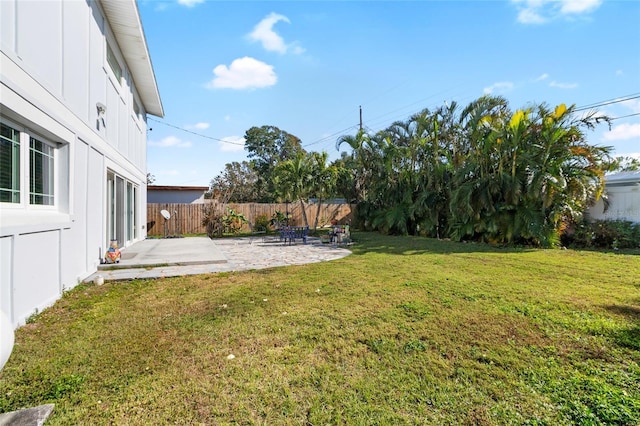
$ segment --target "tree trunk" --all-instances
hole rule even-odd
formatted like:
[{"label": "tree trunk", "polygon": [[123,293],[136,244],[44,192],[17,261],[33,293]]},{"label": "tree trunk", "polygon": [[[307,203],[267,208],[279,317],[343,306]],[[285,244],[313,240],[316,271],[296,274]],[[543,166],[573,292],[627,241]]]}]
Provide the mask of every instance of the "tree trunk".
[{"label": "tree trunk", "polygon": [[319,218],[319,216],[321,209],[322,202],[322,198],[318,198],[318,206],[316,212],[315,220],[313,230],[316,231],[317,229]]},{"label": "tree trunk", "polygon": [[300,200],[301,208],[304,222],[304,226],[308,227],[308,220],[305,207],[304,201],[301,198]]}]

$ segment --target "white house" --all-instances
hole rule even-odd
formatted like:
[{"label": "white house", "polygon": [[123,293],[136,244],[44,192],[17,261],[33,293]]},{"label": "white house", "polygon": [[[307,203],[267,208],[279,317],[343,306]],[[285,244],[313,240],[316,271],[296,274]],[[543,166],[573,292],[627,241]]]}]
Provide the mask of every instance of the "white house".
[{"label": "white house", "polygon": [[120,246],[128,246],[146,237],[146,154],[147,114],[162,117],[164,113],[136,2],[132,0],[39,1],[1,0],[0,5],[0,124],[0,308],[10,319],[14,327],[21,326],[29,316],[54,303],[62,294],[96,271],[111,239],[116,239]]},{"label": "white house", "polygon": [[633,222],[640,223],[640,170],[633,172],[621,172],[606,176],[605,187],[609,205],[607,209],[604,208],[604,203],[601,199],[592,207],[587,211],[589,218],[596,220],[625,220]]},{"label": "white house", "polygon": [[191,204],[203,204],[205,194],[209,189],[209,187],[203,186],[173,186],[147,185],[147,203],[168,203]]}]

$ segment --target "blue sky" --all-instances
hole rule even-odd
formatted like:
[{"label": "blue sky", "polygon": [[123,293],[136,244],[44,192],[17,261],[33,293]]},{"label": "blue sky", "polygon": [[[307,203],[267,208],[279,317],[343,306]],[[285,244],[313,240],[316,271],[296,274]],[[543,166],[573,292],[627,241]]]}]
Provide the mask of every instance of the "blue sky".
[{"label": "blue sky", "polygon": [[364,127],[374,132],[425,108],[434,108],[454,100],[463,106],[486,93],[505,96],[513,110],[537,103],[589,106],[612,102],[596,109],[614,118],[610,131],[606,123],[588,134],[590,144],[612,146],[616,155],[640,155],[640,0],[401,1],[281,1],[139,0],[139,8],[165,112],[165,118],[149,117],[147,170],[156,177],[156,185],[207,185],[229,162],[247,159],[242,143],[245,131],[254,126],[272,125],[299,137],[306,151],[327,151],[332,159],[339,157],[334,144],[341,134],[355,134],[359,121],[359,106],[362,106]]}]

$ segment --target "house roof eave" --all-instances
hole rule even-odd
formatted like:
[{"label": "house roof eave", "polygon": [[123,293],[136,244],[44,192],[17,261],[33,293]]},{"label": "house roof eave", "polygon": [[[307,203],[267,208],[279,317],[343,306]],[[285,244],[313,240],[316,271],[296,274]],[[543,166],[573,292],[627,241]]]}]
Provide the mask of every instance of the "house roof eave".
[{"label": "house roof eave", "polygon": [[619,172],[608,175],[605,176],[605,184],[636,183],[640,184],[640,171],[633,171],[629,172]]},{"label": "house roof eave", "polygon": [[200,191],[204,192],[209,190],[209,187],[203,186],[178,186],[156,185],[147,185],[147,191]]},{"label": "house roof eave", "polygon": [[133,80],[146,112],[157,117],[164,117],[164,112],[148,48],[137,5],[136,0],[100,0],[100,3],[132,76]]}]

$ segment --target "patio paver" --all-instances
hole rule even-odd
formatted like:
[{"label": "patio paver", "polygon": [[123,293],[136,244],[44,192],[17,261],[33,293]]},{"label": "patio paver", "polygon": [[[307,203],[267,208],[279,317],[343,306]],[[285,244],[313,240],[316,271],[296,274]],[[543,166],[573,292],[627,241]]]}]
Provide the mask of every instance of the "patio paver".
[{"label": "patio paver", "polygon": [[123,250],[122,260],[117,265],[102,265],[98,271],[87,278],[84,282],[92,282],[100,275],[107,281],[156,278],[222,272],[249,270],[329,261],[341,258],[352,253],[347,248],[321,243],[319,238],[309,238],[307,244],[284,245],[272,237],[252,237],[228,238],[212,240],[205,237],[191,237],[171,239],[149,239],[141,241]]}]

